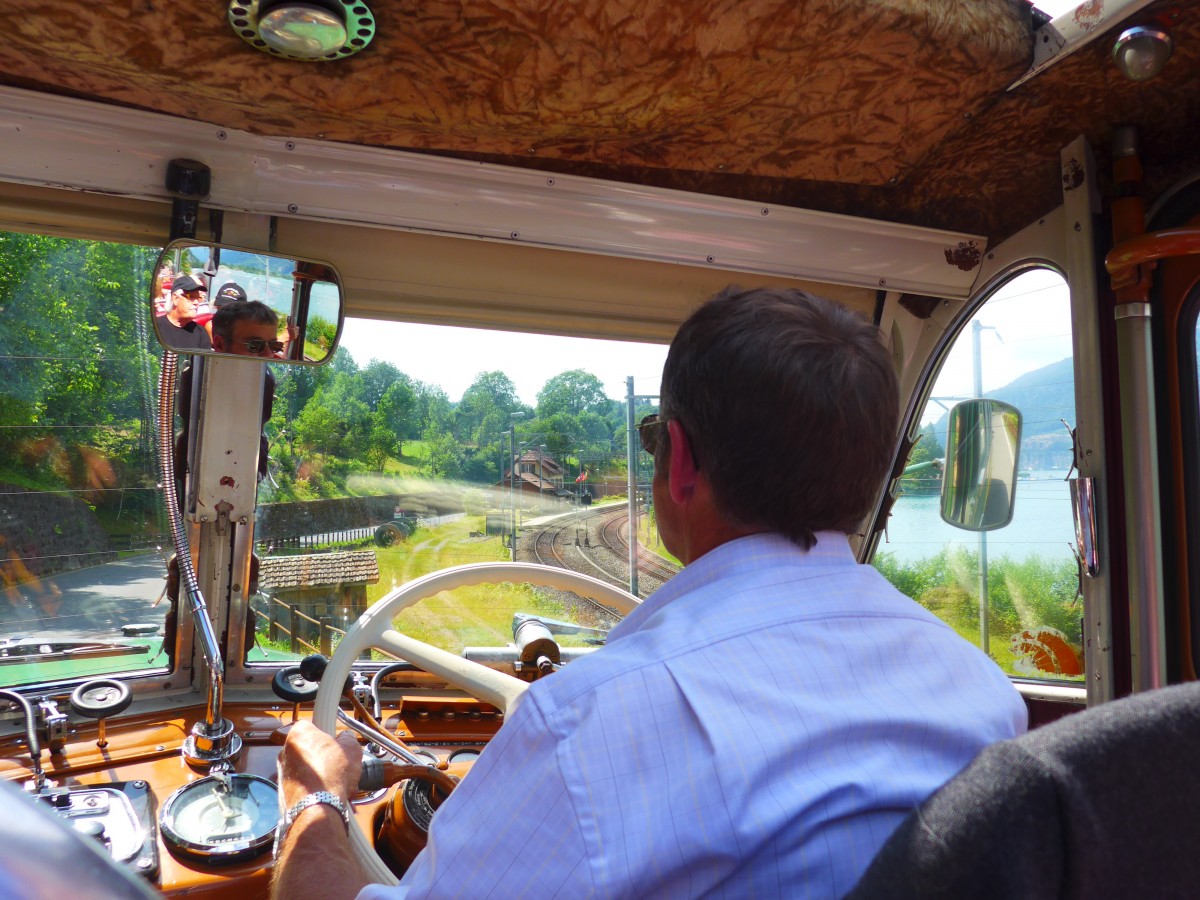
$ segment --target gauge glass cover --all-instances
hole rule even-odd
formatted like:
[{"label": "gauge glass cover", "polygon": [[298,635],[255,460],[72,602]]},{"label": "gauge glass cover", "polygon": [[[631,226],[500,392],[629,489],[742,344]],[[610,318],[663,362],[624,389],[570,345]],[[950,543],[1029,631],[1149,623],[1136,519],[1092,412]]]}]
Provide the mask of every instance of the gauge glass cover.
[{"label": "gauge glass cover", "polygon": [[169,847],[183,854],[211,861],[234,861],[254,856],[270,847],[280,819],[277,785],[264,778],[246,774],[229,774],[205,777],[182,787],[167,800],[160,815],[160,830]]}]

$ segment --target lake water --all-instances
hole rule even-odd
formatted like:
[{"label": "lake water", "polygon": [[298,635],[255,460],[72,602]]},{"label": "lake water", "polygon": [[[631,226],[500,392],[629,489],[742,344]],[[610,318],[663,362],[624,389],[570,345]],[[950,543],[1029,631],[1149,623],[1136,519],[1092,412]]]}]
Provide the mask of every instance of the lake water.
[{"label": "lake water", "polygon": [[[1036,471],[1018,481],[1013,521],[1006,528],[986,533],[989,558],[1009,557],[1016,560],[1038,555],[1047,560],[1073,559],[1070,547],[1075,542],[1069,485],[1064,479],[1065,471]],[[972,550],[978,549],[979,537],[976,533],[960,530],[941,521],[938,494],[902,494],[894,506],[886,537],[878,546],[878,551],[893,553],[900,561],[911,561],[934,555],[948,545],[960,545]]]}]

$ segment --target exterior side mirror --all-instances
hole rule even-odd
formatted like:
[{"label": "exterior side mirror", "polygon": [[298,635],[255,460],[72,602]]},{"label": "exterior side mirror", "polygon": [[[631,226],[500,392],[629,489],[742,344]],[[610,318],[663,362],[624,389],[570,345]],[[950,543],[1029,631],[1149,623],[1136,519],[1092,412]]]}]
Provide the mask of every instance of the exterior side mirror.
[{"label": "exterior side mirror", "polygon": [[274,363],[320,365],[332,357],[340,337],[344,315],[341,279],[332,264],[222,245],[184,239],[171,242],[159,256],[150,294],[156,333],[163,347],[178,353],[256,358]]},{"label": "exterior side mirror", "polygon": [[983,532],[999,529],[1010,523],[1014,513],[1021,431],[1021,414],[1013,405],[990,399],[973,399],[957,404],[948,414],[947,451],[941,490],[941,516],[945,522],[965,530]]}]

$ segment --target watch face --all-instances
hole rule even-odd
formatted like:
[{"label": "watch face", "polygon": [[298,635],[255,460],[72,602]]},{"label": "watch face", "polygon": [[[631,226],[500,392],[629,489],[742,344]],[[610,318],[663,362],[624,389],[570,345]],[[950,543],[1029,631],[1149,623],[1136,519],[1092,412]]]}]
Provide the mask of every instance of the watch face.
[{"label": "watch face", "polygon": [[181,854],[209,860],[233,861],[256,855],[269,847],[279,823],[278,791],[274,783],[258,776],[237,774],[206,777],[184,786],[168,799],[160,814],[160,826],[166,844]]}]

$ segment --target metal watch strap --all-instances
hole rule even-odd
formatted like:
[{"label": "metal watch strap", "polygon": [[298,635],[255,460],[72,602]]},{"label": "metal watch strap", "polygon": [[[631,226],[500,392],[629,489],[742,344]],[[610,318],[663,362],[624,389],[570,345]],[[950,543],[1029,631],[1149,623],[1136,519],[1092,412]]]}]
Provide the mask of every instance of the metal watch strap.
[{"label": "metal watch strap", "polygon": [[288,831],[295,820],[304,810],[317,805],[327,805],[335,809],[341,816],[348,832],[351,824],[351,815],[347,804],[334,793],[327,791],[316,791],[308,794],[287,810],[276,831],[273,854],[277,858],[284,839]]}]

